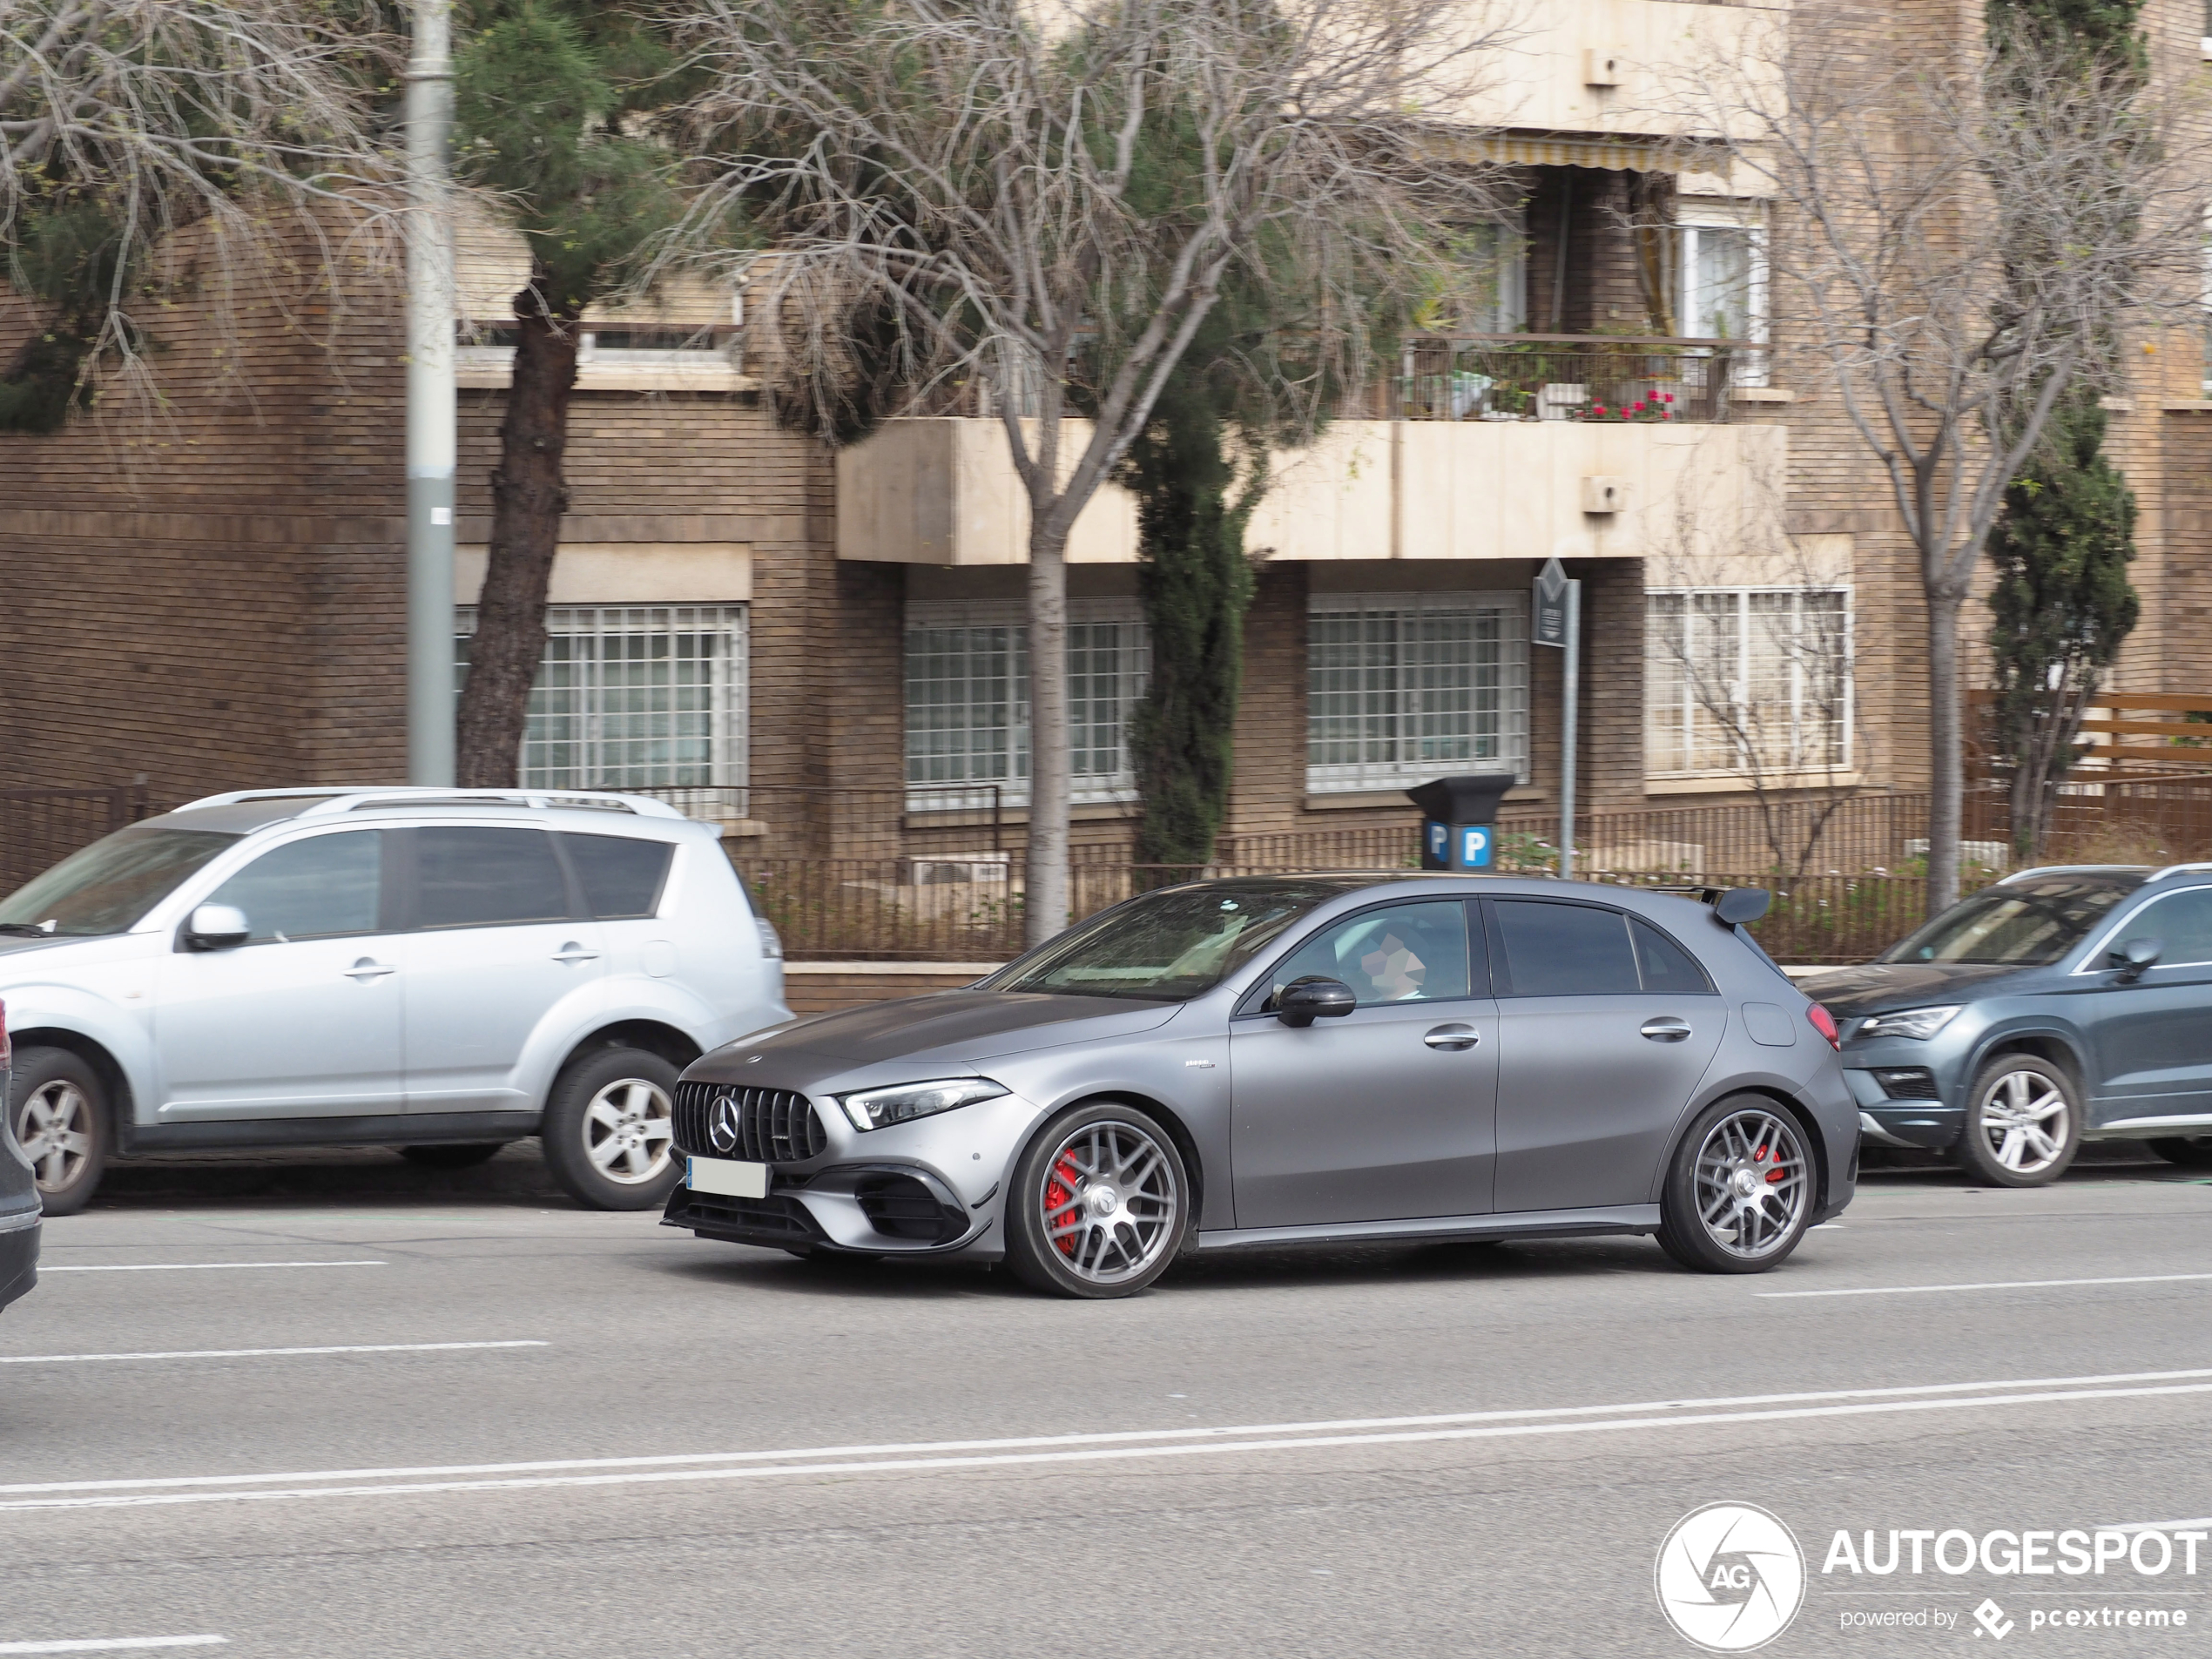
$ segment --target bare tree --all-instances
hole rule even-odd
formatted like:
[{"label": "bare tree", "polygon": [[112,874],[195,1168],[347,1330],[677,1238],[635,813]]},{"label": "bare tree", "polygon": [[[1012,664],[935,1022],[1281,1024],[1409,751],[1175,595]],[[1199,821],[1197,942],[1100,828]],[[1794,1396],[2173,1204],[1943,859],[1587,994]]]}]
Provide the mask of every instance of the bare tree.
[{"label": "bare tree", "polygon": [[744,212],[774,254],[754,287],[760,314],[787,320],[791,372],[827,408],[883,381],[886,358],[918,396],[964,381],[1001,422],[1028,502],[1031,765],[1026,927],[1033,942],[1065,926],[1069,794],[1064,553],[1076,519],[1150,420],[1157,397],[1235,271],[1305,312],[1305,359],[1278,388],[1291,402],[1319,401],[1363,374],[1377,293],[1416,289],[1451,219],[1471,217],[1488,174],[1451,130],[1501,35],[1465,0],[889,0],[875,6],[803,0],[757,8],[734,0],[699,0],[689,31],[705,86],[694,112],[717,176],[692,219],[693,236]]},{"label": "bare tree", "polygon": [[[1708,437],[1681,469],[1669,522],[1658,527],[1646,580],[1653,599],[1647,643],[1647,697],[1681,723],[1671,755],[1656,727],[1648,735],[1647,759],[1658,770],[1723,772],[1750,790],[1774,873],[1801,880],[1815,860],[1829,824],[1857,792],[1868,737],[1858,716],[1848,568],[1817,537],[1791,533],[1784,508],[1784,481],[1755,465],[1715,466],[1702,456]],[[1739,485],[1725,494],[1711,486],[1720,477]]]},{"label": "bare tree", "polygon": [[1941,42],[1928,54],[1895,51],[1889,9],[1840,4],[1797,8],[1762,61],[1709,64],[1673,92],[1701,112],[1700,129],[1719,134],[1737,174],[1764,180],[1777,209],[1771,244],[1776,339],[1797,346],[1827,372],[1852,434],[1888,477],[1892,502],[1915,550],[1926,610],[1931,782],[1930,904],[1939,909],[1957,899],[1963,778],[1959,634],[1962,608],[2006,488],[2038,446],[2054,403],[2068,385],[2109,390],[2123,381],[2120,343],[2130,327],[2196,297],[2206,192],[2202,147],[2188,137],[2177,97],[2080,73],[2064,55],[2007,55]]},{"label": "bare tree", "polygon": [[[24,278],[24,237],[64,214],[96,217],[100,250],[71,300],[86,329],[80,373],[92,374],[108,359],[127,374],[142,370],[145,333],[132,301],[149,283],[148,258],[177,227],[206,223],[226,254],[303,231],[331,254],[324,209],[344,207],[349,233],[368,220],[388,226],[401,205],[382,188],[396,174],[384,165],[376,108],[397,56],[374,0],[0,0],[0,237],[12,278]],[[227,257],[218,260],[217,286],[226,290],[237,268]]]}]

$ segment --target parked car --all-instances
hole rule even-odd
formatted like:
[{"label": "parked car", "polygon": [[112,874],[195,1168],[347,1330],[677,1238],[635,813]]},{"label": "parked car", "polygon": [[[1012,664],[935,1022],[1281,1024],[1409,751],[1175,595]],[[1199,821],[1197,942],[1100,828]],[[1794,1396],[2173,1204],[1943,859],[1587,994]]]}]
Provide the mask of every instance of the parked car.
[{"label": "parked car", "polygon": [[[41,1227],[42,1208],[31,1165],[11,1130],[10,1114],[0,1113],[0,1309],[34,1288]],[[4,1002],[0,1002],[0,1101],[10,1098],[10,1047]]]},{"label": "parked car", "polygon": [[535,1133],[563,1188],[589,1206],[635,1210],[661,1204],[677,1177],[669,1154],[672,1089],[685,1063],[743,1033],[786,1019],[778,941],[753,910],[713,830],[649,799],[574,792],[328,788],[251,792],[214,796],[107,836],[0,900],[0,985],[16,1017],[15,1075],[8,1110],[51,1215],[73,1212],[89,1199],[110,1156],[175,1150],[390,1143],[429,1166],[465,1166]]},{"label": "parked car", "polygon": [[1842,1022],[1844,1071],[1870,1139],[1884,1145],[1946,1149],[1979,1180],[2016,1188],[2056,1180],[2087,1139],[2139,1138],[2176,1163],[2212,1167],[2212,863],[2167,867],[2054,867],[2021,871],[1961,900],[1869,965],[1808,979],[1804,983]]},{"label": "parked car", "polygon": [[1305,1244],[1652,1233],[1678,1262],[1711,1271],[1770,1269],[1852,1196],[1859,1135],[1825,1014],[1793,988],[1737,924],[1763,912],[1767,895],[1743,889],[1710,905],[1663,894],[1545,880],[1345,875],[1204,881],[1138,896],[1063,933],[971,988],[826,1015],[755,1035],[695,1062],[678,1087],[676,1136],[688,1169],[664,1218],[700,1236],[809,1253],[1003,1258],[1032,1286],[1082,1298],[1125,1295],[1148,1285],[1181,1251]]}]

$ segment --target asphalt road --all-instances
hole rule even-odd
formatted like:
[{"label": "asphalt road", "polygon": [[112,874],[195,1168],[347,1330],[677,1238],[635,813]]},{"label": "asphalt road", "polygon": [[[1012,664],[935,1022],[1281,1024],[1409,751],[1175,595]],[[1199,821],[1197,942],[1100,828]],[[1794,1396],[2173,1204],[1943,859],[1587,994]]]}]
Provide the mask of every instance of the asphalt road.
[{"label": "asphalt road", "polygon": [[[247,1656],[664,1656],[1691,1655],[1654,1597],[1654,1552],[1687,1511],[1723,1500],[1762,1506],[1786,1522],[1810,1556],[1803,1608],[1768,1654],[1904,1654],[1961,1647],[2089,1654],[2212,1652],[2212,1543],[2194,1577],[2114,1566],[2098,1576],[1822,1573],[1836,1531],[2080,1529],[2212,1516],[2212,1184],[2153,1163],[2102,1163],[2044,1192],[1974,1190],[1942,1170],[1873,1175],[1857,1204],[1773,1276],[1720,1279],[1679,1272],[1644,1240],[1255,1257],[1189,1264],[1143,1298],[1096,1305],[1041,1299],[976,1269],[824,1266],[689,1238],[643,1217],[582,1213],[549,1197],[533,1153],[516,1149],[480,1171],[433,1176],[378,1153],[282,1165],[172,1163],[125,1171],[99,1208],[48,1227],[45,1282],[0,1318],[0,1651],[138,1651],[158,1640]],[[2107,1608],[2188,1612],[2185,1629],[2032,1629],[2034,1614]],[[1990,1599],[2006,1634],[1985,1639],[1971,1613]],[[1886,1613],[1931,1621],[1892,1629],[1844,1627]]]}]

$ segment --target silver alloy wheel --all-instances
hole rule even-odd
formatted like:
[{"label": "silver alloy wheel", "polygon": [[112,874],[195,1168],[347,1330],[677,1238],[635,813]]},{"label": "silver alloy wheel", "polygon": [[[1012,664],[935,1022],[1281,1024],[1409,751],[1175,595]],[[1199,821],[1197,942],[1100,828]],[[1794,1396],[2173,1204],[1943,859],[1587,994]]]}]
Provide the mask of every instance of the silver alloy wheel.
[{"label": "silver alloy wheel", "polygon": [[1811,1196],[1810,1165],[1797,1130],[1777,1112],[1747,1108],[1716,1121],[1701,1145],[1696,1163],[1695,1191],[1701,1220],[1712,1240],[1732,1256],[1755,1259],[1771,1253],[1792,1238]]},{"label": "silver alloy wheel", "polygon": [[2068,1105],[2061,1088],[2040,1071],[2024,1068],[2002,1073],[1984,1089],[1971,1132],[1982,1136],[1994,1162],[2017,1175],[2032,1176],[2044,1172],[2060,1158],[2069,1136]]},{"label": "silver alloy wheel", "polygon": [[1037,1194],[1046,1247],[1057,1251],[1063,1267],[1083,1280],[1103,1285],[1125,1282],[1144,1274],[1175,1242],[1179,1227],[1180,1197],[1172,1159],[1151,1134],[1130,1123],[1111,1119],[1084,1124],[1071,1134],[1048,1161]]},{"label": "silver alloy wheel", "polygon": [[602,1088],[587,1105],[583,1116],[585,1150],[594,1168],[608,1179],[623,1185],[640,1185],[659,1177],[668,1167],[671,1154],[673,1132],[671,1101],[667,1092],[648,1079],[624,1077]]},{"label": "silver alloy wheel", "polygon": [[21,1109],[17,1137],[35,1170],[37,1184],[41,1191],[57,1192],[68,1189],[80,1177],[93,1150],[92,1102],[78,1084],[63,1077],[48,1082],[29,1095]]}]

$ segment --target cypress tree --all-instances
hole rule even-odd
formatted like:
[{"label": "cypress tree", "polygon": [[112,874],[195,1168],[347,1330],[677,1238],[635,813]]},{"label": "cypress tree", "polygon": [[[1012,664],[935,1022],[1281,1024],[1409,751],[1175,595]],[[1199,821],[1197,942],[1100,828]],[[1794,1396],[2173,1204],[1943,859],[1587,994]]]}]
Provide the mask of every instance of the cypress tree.
[{"label": "cypress tree", "polygon": [[2083,715],[2139,617],[2141,603],[2128,579],[2136,508],[2133,493],[2101,450],[2108,420],[2092,393],[2073,393],[2054,415],[2044,449],[2012,486],[1989,547],[1997,577],[1991,596],[1997,748],[2011,769],[2011,812],[2014,841],[2022,857],[2033,857],[2044,836],[2057,786],[2077,757],[2073,741]]},{"label": "cypress tree", "polygon": [[1123,469],[1123,480],[1139,498],[1139,591],[1151,640],[1149,690],[1128,722],[1130,752],[1144,806],[1135,848],[1140,864],[1199,865],[1209,860],[1224,817],[1233,771],[1233,732],[1242,680],[1244,617],[1254,587],[1244,546],[1244,528],[1253,502],[1248,491],[1231,498],[1237,479],[1227,453],[1222,392],[1211,382],[1206,354],[1193,353],[1171,378]]},{"label": "cypress tree", "polygon": [[[2047,832],[2059,784],[2074,762],[2079,724],[2141,612],[2126,567],[2134,557],[2134,499],[2121,475],[2101,454],[2108,419],[2087,383],[2064,392],[2038,455],[2010,487],[1988,546],[1996,577],[1991,596],[1995,754],[2009,775],[2010,816],[2015,847],[2024,860],[2036,856]],[[2078,63],[2084,83],[2101,84],[2108,94],[2131,96],[2148,71],[2147,45],[2137,28],[2142,0],[1990,0],[1986,13],[1991,39],[1999,54],[2065,54]]]}]

